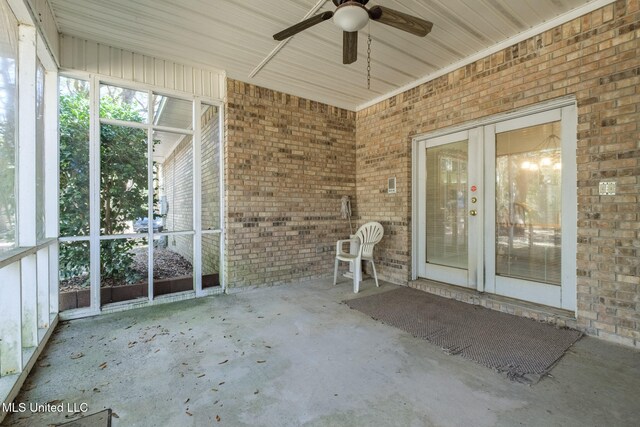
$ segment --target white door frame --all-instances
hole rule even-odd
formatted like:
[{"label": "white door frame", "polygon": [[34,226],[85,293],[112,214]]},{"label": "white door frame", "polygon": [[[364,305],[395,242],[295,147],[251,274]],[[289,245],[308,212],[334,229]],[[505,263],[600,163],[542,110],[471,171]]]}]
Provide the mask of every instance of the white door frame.
[{"label": "white door frame", "polygon": [[[419,171],[426,160],[426,141],[437,141],[443,137],[467,131],[470,139],[480,143],[469,143],[469,158],[476,158],[493,159],[491,164],[495,163],[495,133],[522,127],[522,123],[530,122],[529,126],[550,121],[555,117],[562,118],[562,247],[561,286],[556,287],[556,293],[543,294],[533,302],[576,311],[576,296],[577,204],[577,165],[576,160],[577,138],[577,119],[576,102],[574,97],[565,97],[527,108],[485,118],[458,126],[413,137],[412,148],[412,260],[411,279],[415,280],[420,276],[424,276],[423,262],[426,235],[424,231],[425,225],[424,209],[420,205],[425,188],[424,172]],[[480,292],[496,292],[495,281],[495,214],[494,210],[495,196],[495,173],[486,173],[482,176],[485,167],[481,167],[478,190],[475,195],[484,204],[478,208],[477,223],[486,225],[477,228],[478,232],[469,235],[469,271],[468,284],[474,282],[472,275],[476,274],[474,287]],[[510,295],[514,298],[532,300],[526,286]],[[454,283],[449,277],[444,277],[443,282]],[[510,278],[518,287],[520,281]],[[478,249],[473,251],[471,244],[475,244]],[[515,120],[527,117],[530,119]],[[484,241],[484,245],[476,243]],[[490,212],[491,218],[486,217]],[[473,196],[469,190],[469,197]]]}]

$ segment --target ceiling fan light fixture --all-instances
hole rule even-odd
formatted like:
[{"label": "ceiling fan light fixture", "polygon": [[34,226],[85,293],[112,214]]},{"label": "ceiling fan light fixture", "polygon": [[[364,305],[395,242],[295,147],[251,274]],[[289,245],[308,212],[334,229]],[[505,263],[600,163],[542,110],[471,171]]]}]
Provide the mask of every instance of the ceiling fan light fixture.
[{"label": "ceiling fan light fixture", "polygon": [[344,31],[349,32],[353,32],[358,31],[365,27],[365,26],[369,20],[369,14],[366,8],[361,4],[354,1],[349,1],[340,5],[335,12],[333,16],[333,20],[336,25]]}]

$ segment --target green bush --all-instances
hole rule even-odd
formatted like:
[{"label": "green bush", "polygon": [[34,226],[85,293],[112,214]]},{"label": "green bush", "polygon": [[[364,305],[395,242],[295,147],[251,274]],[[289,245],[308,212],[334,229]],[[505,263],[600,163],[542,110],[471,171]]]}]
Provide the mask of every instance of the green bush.
[{"label": "green bush", "polygon": [[[128,222],[147,215],[148,198],[147,183],[147,135],[144,129],[110,125],[101,125],[100,141],[100,226],[102,234],[117,234],[126,231]],[[89,138],[90,130],[88,85],[76,81],[75,88],[60,96],[60,235],[65,236],[89,235]],[[101,278],[131,283],[141,278],[132,269],[134,240],[120,239],[101,242]],[[63,279],[87,274],[86,268],[89,264],[89,252],[84,245],[63,245],[60,251],[60,272]],[[102,96],[100,103],[102,116],[132,122],[142,122],[143,118],[131,103],[119,97]]]}]

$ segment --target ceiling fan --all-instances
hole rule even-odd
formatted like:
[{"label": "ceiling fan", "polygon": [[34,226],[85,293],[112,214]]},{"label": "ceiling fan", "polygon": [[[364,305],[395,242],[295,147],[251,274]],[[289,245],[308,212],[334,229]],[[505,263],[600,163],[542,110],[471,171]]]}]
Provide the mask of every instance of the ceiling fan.
[{"label": "ceiling fan", "polygon": [[382,6],[374,6],[369,9],[365,7],[369,0],[332,0],[337,7],[335,12],[327,11],[300,22],[274,35],[275,40],[282,41],[304,30],[331,18],[337,26],[343,30],[343,64],[351,64],[357,60],[357,51],[358,31],[368,23],[370,19],[399,29],[421,37],[425,36],[431,31],[433,23],[414,16]]}]

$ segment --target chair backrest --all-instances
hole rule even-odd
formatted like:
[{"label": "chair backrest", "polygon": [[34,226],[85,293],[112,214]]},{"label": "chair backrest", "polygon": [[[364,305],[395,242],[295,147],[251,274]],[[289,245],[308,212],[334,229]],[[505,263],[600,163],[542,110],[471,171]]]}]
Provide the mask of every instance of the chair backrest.
[{"label": "chair backrest", "polygon": [[360,241],[360,250],[363,258],[372,258],[374,246],[382,239],[384,233],[382,224],[375,222],[369,222],[360,227],[356,233],[356,235]]}]

